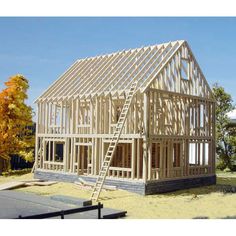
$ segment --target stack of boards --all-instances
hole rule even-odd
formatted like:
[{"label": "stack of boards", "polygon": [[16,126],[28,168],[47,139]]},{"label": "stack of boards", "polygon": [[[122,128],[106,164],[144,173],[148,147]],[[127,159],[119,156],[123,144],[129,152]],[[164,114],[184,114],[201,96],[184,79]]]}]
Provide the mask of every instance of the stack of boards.
[{"label": "stack of boards", "polygon": [[[94,187],[95,183],[93,182],[85,181],[84,179],[80,178],[79,177],[77,182],[74,182],[75,184],[81,186],[81,187],[90,189]],[[103,189],[105,190],[109,190],[113,191],[118,189],[117,188],[116,186],[107,185],[103,185]]]}]

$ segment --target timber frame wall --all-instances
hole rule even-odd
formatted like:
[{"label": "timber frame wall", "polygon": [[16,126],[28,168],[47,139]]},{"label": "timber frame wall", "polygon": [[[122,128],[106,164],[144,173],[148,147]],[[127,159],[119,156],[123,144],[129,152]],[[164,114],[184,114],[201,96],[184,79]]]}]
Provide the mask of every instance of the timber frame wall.
[{"label": "timber frame wall", "polygon": [[108,178],[141,181],[145,183],[149,181],[208,176],[215,174],[215,104],[209,86],[186,41],[178,41],[164,44],[120,52],[108,55],[79,60],[42,95],[37,100],[38,112],[36,134],[36,168],[51,171],[75,173],[79,175],[94,176],[98,175],[103,160],[125,100],[126,93],[134,80],[138,80],[138,88],[131,105],[123,131],[108,173]]}]

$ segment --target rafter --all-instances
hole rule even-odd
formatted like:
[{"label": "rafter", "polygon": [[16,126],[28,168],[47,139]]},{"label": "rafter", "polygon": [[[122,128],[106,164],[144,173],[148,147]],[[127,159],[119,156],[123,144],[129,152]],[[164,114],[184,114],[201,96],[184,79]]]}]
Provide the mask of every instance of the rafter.
[{"label": "rafter", "polygon": [[[84,99],[92,98],[103,95],[121,96],[126,91],[128,91],[133,81],[138,80],[138,89],[142,92],[146,91],[153,81],[163,73],[167,73],[165,78],[169,79],[163,83],[170,88],[173,84],[172,78],[182,80],[180,70],[188,76],[189,80],[188,90],[191,88],[195,88],[194,95],[201,93],[202,97],[206,92],[211,96],[211,91],[200,68],[195,59],[186,41],[176,41],[163,44],[118,52],[106,55],[83,59],[77,61],[47,90],[36,100],[36,102],[43,101],[59,102],[77,98]],[[187,69],[183,64],[182,60],[189,64]],[[202,89],[196,88],[197,82]],[[184,44],[184,48],[180,46]]]}]

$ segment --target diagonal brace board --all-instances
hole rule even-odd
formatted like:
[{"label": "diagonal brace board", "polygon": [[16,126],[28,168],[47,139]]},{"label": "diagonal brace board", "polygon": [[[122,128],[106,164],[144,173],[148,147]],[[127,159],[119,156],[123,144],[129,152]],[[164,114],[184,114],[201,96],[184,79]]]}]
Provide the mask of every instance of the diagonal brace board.
[{"label": "diagonal brace board", "polygon": [[92,194],[90,199],[93,200],[97,201],[98,199],[106,178],[110,165],[118,143],[126,120],[127,116],[132,100],[137,88],[137,81],[134,81],[132,84],[130,89],[128,93],[124,104],[118,121],[116,125],[115,131],[113,134],[113,136],[108,148],[101,167],[98,177],[94,186]]}]

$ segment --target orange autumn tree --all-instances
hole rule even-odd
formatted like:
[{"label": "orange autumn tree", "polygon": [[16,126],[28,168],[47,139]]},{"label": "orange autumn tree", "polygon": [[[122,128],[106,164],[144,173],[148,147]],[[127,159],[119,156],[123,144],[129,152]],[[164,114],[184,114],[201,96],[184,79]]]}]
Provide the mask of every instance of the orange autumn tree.
[{"label": "orange autumn tree", "polygon": [[32,108],[24,103],[27,98],[27,91],[29,87],[27,79],[21,75],[16,75],[9,78],[9,80],[5,83],[6,87],[0,94],[0,156],[6,160],[10,161],[10,155],[17,154],[24,158],[27,161],[33,161],[33,145],[34,140],[31,129],[33,123],[32,120]]}]

